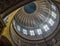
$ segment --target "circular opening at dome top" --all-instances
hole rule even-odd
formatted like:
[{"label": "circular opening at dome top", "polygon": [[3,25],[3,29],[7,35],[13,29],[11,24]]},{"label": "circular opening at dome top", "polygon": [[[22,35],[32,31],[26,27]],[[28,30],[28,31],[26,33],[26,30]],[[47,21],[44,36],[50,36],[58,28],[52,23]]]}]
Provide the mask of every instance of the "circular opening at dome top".
[{"label": "circular opening at dome top", "polygon": [[30,3],[24,6],[24,11],[29,14],[31,14],[35,12],[36,8],[36,4],[34,3]]}]

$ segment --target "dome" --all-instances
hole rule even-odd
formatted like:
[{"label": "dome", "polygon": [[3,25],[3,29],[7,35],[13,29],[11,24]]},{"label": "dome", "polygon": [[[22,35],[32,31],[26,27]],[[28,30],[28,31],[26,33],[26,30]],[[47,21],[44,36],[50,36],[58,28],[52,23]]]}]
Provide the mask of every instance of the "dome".
[{"label": "dome", "polygon": [[17,32],[20,37],[26,40],[27,40],[35,41],[43,39],[48,37],[55,32],[59,22],[59,15],[58,10],[56,6],[52,1],[44,0],[38,0],[34,1],[21,7],[20,10],[18,10],[14,17],[12,24],[12,25],[15,30],[15,32]]}]

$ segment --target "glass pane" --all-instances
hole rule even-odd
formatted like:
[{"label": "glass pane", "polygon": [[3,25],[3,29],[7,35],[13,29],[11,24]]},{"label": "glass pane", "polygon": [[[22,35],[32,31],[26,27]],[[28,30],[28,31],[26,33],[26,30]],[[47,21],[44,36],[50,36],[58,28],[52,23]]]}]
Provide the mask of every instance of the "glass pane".
[{"label": "glass pane", "polygon": [[37,31],[38,35],[42,34],[42,30],[41,29],[37,29]]},{"label": "glass pane", "polygon": [[21,26],[17,25],[17,30],[20,31],[20,27]]},{"label": "glass pane", "polygon": [[32,36],[36,35],[35,34],[33,30],[30,30],[30,35]]},{"label": "glass pane", "polygon": [[54,25],[54,21],[50,18],[48,23],[52,26]]},{"label": "glass pane", "polygon": [[56,12],[55,14],[52,10],[52,18],[53,16],[56,20],[56,15],[57,17]]},{"label": "glass pane", "polygon": [[45,31],[48,31],[50,28],[49,29],[48,25],[44,25],[43,27]]},{"label": "glass pane", "polygon": [[54,5],[50,5],[52,6],[52,9],[56,10],[56,7]]},{"label": "glass pane", "polygon": [[23,29],[23,32],[26,36],[27,34],[27,30],[25,29]]}]

